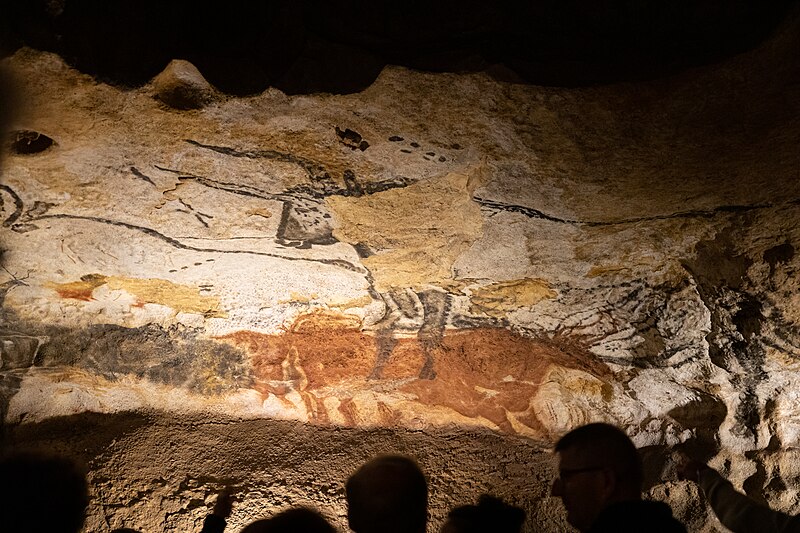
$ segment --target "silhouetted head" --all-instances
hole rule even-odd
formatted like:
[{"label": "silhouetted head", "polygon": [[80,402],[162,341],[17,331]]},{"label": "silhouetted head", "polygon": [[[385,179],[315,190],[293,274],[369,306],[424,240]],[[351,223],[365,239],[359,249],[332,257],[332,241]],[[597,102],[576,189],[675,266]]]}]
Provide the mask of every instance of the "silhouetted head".
[{"label": "silhouetted head", "polygon": [[634,445],[628,436],[617,427],[603,423],[593,423],[578,428],[568,433],[559,440],[555,447],[559,460],[559,476],[553,482],[552,495],[561,498],[567,512],[568,522],[581,531],[587,531],[603,509],[612,503],[641,499],[642,474],[641,461]]},{"label": "silhouetted head", "polygon": [[335,530],[322,515],[312,509],[301,507],[286,510],[268,519],[259,520],[251,523],[244,528],[241,533],[335,533]]},{"label": "silhouetted head", "polygon": [[75,533],[81,530],[85,517],[85,510],[88,504],[88,488],[84,474],[73,461],[66,458],[29,453],[21,453],[8,456],[0,460],[0,517],[3,531],[33,533]]},{"label": "silhouetted head", "polygon": [[509,505],[497,498],[487,495],[482,495],[477,505],[467,505],[454,508],[448,515],[447,520],[441,529],[441,533],[482,533],[491,531],[497,533],[519,533],[525,520],[525,511],[518,507]]},{"label": "silhouetted head", "polygon": [[408,457],[396,455],[378,456],[361,467],[346,482],[346,491],[348,506],[348,520],[351,529],[358,533],[384,532],[389,533],[425,533],[427,518],[427,482],[417,463]]}]

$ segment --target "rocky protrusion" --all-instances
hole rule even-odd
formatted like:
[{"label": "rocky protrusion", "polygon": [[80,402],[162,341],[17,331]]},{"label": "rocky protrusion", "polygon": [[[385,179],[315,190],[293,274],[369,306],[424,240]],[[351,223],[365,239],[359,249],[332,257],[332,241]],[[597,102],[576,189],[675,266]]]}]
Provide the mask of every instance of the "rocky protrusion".
[{"label": "rocky protrusion", "polygon": [[174,59],[170,62],[164,70],[153,79],[153,85],[156,97],[167,105],[176,109],[195,109],[202,108],[213,100],[215,90],[193,64],[185,60]]}]

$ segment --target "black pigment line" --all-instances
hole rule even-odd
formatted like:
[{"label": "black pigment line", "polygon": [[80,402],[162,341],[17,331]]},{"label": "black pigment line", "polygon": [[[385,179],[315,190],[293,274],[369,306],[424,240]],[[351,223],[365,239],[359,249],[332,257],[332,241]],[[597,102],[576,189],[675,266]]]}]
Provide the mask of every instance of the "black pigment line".
[{"label": "black pigment line", "polygon": [[315,161],[298,157],[292,154],[269,150],[262,150],[240,151],[233,148],[202,144],[196,141],[187,139],[186,142],[196,146],[234,157],[241,157],[253,159],[263,158],[281,162],[295,163],[305,170],[312,182],[318,185],[330,182],[330,186],[320,190],[308,185],[300,185],[288,190],[286,194],[298,193],[320,199],[329,196],[357,196],[368,195],[396,188],[403,188],[416,182],[416,180],[401,176],[374,183],[359,184],[354,173],[348,169],[344,171],[345,188],[337,186],[332,180],[324,165]]},{"label": "black pigment line", "polygon": [[239,184],[214,180],[200,176],[185,173],[157,165],[153,165],[158,169],[167,172],[178,174],[178,181],[195,181],[207,187],[232,193],[262,199],[280,199],[279,195],[267,192],[257,188]]},{"label": "black pigment line", "polygon": [[197,213],[194,213],[195,218],[206,228],[210,227],[209,226],[207,222]]},{"label": "black pigment line", "polygon": [[15,211],[2,223],[3,227],[8,227],[15,223],[17,219],[21,216],[24,208],[24,204],[22,200],[13,189],[5,185],[0,184],[0,188],[8,193],[12,198],[14,202],[15,207]]},{"label": "black pigment line", "polygon": [[690,357],[684,360],[674,363],[670,363],[669,359],[679,352],[693,346],[691,345],[683,345],[664,350],[661,354],[644,357],[606,356],[596,356],[600,361],[621,366],[631,366],[644,369],[653,368],[679,368],[689,363],[696,362],[696,359]]},{"label": "black pigment line", "polygon": [[149,183],[154,186],[156,185],[151,178],[146,175],[134,167],[130,167],[131,172],[137,177]]},{"label": "black pigment line", "polygon": [[[200,176],[192,175],[158,165],[154,165],[157,169],[178,175],[178,181],[194,181],[206,187],[231,193],[254,198],[286,202],[296,199],[298,195],[294,195],[289,193],[271,193],[258,188],[229,182],[223,182]],[[304,199],[313,200],[315,198],[306,198]]]},{"label": "black pigment line", "polygon": [[57,219],[80,220],[102,223],[141,232],[147,235],[163,241],[176,248],[205,253],[234,254],[245,254],[269,257],[291,261],[301,261],[314,262],[336,267],[363,274],[363,269],[358,267],[347,261],[338,259],[318,259],[286,256],[264,252],[249,250],[225,250],[190,246],[150,228],[113,220],[98,217],[63,214],[43,215],[30,220],[34,221],[44,219]]},{"label": "black pigment line", "polygon": [[573,220],[563,219],[548,215],[543,212],[536,209],[524,206],[504,203],[486,199],[477,196],[473,196],[473,200],[477,202],[482,207],[493,209],[500,211],[505,211],[523,214],[529,218],[542,219],[560,223],[581,224],[581,221]]},{"label": "black pigment line", "polygon": [[[657,215],[612,221],[587,221],[559,218],[545,213],[536,209],[524,206],[504,203],[473,196],[473,200],[483,207],[494,210],[520,213],[530,218],[541,219],[559,223],[579,225],[592,227],[622,225],[643,222],[681,218],[711,218],[721,213],[738,213],[775,207],[775,205],[770,203],[747,205],[725,205],[706,210],[692,210],[662,215]],[[800,204],[800,198],[785,202],[789,204]]]},{"label": "black pigment line", "polygon": [[325,175],[325,168],[320,164],[310,160],[299,157],[289,153],[280,152],[273,150],[254,150],[242,151],[231,148],[205,144],[189,139],[185,139],[186,142],[195,146],[213,151],[234,157],[240,157],[252,159],[267,159],[282,162],[287,162],[296,164],[302,167],[310,176]]}]

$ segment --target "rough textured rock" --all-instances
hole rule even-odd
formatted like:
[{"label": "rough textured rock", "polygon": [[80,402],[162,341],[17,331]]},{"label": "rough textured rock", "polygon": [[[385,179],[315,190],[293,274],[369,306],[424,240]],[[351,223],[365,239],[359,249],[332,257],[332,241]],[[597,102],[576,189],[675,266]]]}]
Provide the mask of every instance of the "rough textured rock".
[{"label": "rough textured rock", "polygon": [[789,512],[800,508],[800,446],[798,253],[800,245],[800,103],[797,17],[763,47],[723,63],[657,81],[581,89],[544,88],[499,81],[485,74],[430,74],[390,66],[361,94],[288,97],[274,88],[249,98],[227,98],[186,114],[166,109],[150,97],[149,89],[120,90],[73,71],[56,56],[23,48],[5,62],[18,74],[28,105],[16,127],[51,137],[54,146],[34,154],[7,154],[2,181],[2,341],[0,393],[7,443],[22,447],[37,442],[80,454],[90,463],[97,500],[89,518],[92,531],[128,525],[167,531],[194,528],[205,512],[210,494],[226,480],[245,487],[235,524],[286,504],[316,503],[342,525],[341,484],[349,471],[374,451],[394,449],[419,456],[433,478],[435,520],[449,507],[489,490],[524,505],[531,513],[530,530],[559,531],[564,527],[558,504],[547,497],[552,466],[543,454],[561,433],[585,421],[606,420],[623,426],[645,453],[649,494],[670,501],[695,531],[714,531],[717,526],[696,499],[695,487],[675,480],[670,454],[680,448],[702,454],[746,490]]},{"label": "rough textured rock", "polygon": [[214,91],[212,87],[193,64],[185,60],[175,59],[170,62],[165,69],[152,80],[153,89],[157,98],[171,107],[184,110],[202,108],[213,99]]}]

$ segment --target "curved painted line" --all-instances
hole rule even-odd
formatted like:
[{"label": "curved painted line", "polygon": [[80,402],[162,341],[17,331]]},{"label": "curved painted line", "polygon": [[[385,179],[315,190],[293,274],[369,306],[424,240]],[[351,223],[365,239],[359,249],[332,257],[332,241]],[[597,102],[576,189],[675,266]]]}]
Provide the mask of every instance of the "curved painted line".
[{"label": "curved painted line", "polygon": [[11,226],[15,221],[21,217],[24,206],[24,203],[14,190],[10,187],[6,185],[0,184],[0,189],[5,191],[13,198],[15,206],[15,211],[7,218],[3,221],[2,226],[7,227]]},{"label": "curved painted line", "polygon": [[[559,218],[545,213],[539,210],[525,206],[500,202],[479,197],[473,195],[473,200],[481,206],[489,209],[519,213],[531,218],[541,219],[559,223],[579,225],[592,227],[620,225],[676,218],[710,218],[724,212],[741,212],[776,207],[770,203],[746,205],[725,205],[706,210],[692,210],[663,215],[657,215],[610,221],[587,221]],[[795,205],[800,204],[800,198],[785,203]]]},{"label": "curved painted line", "polygon": [[65,214],[51,214],[32,218],[31,221],[46,219],[56,219],[79,220],[101,223],[137,231],[165,242],[175,248],[207,253],[234,254],[246,254],[269,257],[291,261],[302,261],[320,263],[344,269],[361,274],[365,273],[363,269],[347,261],[338,259],[317,259],[287,256],[250,250],[226,250],[196,247],[185,244],[178,240],[163,234],[153,229],[124,222],[95,217]]}]

